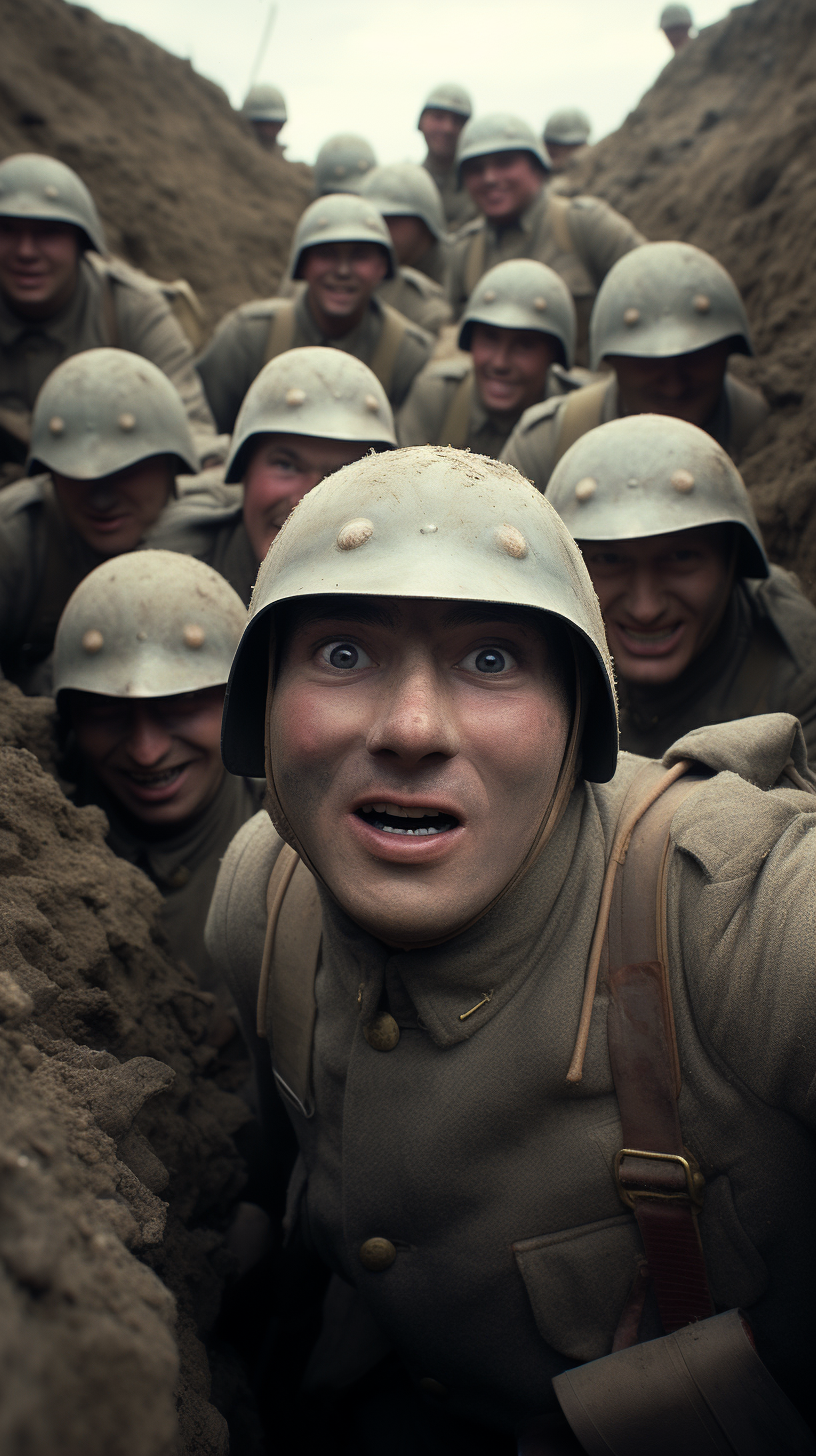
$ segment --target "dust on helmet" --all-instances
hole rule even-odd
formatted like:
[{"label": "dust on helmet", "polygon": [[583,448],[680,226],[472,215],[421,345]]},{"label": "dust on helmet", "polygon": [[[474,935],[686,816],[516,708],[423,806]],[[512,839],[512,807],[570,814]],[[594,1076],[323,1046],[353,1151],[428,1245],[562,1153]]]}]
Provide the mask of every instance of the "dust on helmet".
[{"label": "dust on helmet", "polygon": [[290,275],[294,280],[299,277],[303,254],[309,247],[336,242],[360,242],[375,243],[385,249],[388,259],[388,279],[395,275],[396,265],[391,236],[381,214],[369,200],[350,193],[338,193],[318,198],[304,212],[296,228],[292,248]]},{"label": "dust on helmet", "polygon": [[222,739],[223,760],[231,773],[264,776],[264,735],[268,673],[276,607],[291,600],[333,594],[490,602],[532,608],[557,621],[579,642],[587,664],[583,773],[601,782],[614,774],[617,752],[617,715],[612,669],[597,600],[579,551],[562,521],[541,494],[506,463],[444,447],[424,446],[363,458],[323,480],[293,511],[266,556],[256,583],[250,617],[234,661],[225,706]]},{"label": "dust on helmet", "polygon": [[375,167],[365,176],[361,188],[361,195],[366,197],[386,219],[390,216],[414,216],[420,218],[437,241],[443,241],[446,236],[445,216],[438,187],[425,167],[410,162]]},{"label": "dust on helmet", "polygon": [[355,134],[339,134],[327,140],[318,151],[314,166],[314,179],[315,191],[318,196],[327,194],[358,191],[363,178],[377,163],[376,156],[370,144],[363,138]]},{"label": "dust on helmet", "polygon": [[568,369],[572,366],[575,345],[576,325],[575,307],[570,292],[559,275],[546,265],[530,259],[514,259],[497,264],[481,277],[469,298],[462,319],[458,340],[459,349],[469,350],[473,324],[478,322],[500,327],[538,331],[554,337],[561,346],[561,361]]},{"label": "dust on helmet", "polygon": [[707,433],[692,424],[666,416],[640,414],[603,424],[585,434],[566,452],[554,470],[547,487],[547,497],[577,541],[621,541],[662,535],[694,528],[729,525],[738,529],[737,575],[758,578],[770,575],[759,526],[745,484],[729,456]]},{"label": "dust on helmet", "polygon": [[689,353],[726,339],[732,342],[732,352],[753,353],[746,313],[737,287],[722,265],[701,249],[685,242],[664,241],[644,244],[617,260],[598,290],[590,321],[590,350],[592,370],[608,355],[662,358]]},{"label": "dust on helmet", "polygon": [[27,474],[50,470],[73,479],[98,479],[160,454],[174,456],[180,468],[195,474],[200,466],[183,404],[172,382],[152,361],[124,350],[105,347],[84,351],[65,360],[46,378],[34,404]]},{"label": "dust on helmet", "polygon": [[86,185],[72,168],[55,158],[36,153],[21,153],[6,158],[0,164],[0,217],[69,223],[80,229],[84,246],[105,255],[107,248],[103,227],[93,199]]},{"label": "dust on helmet", "polygon": [[218,686],[227,682],[234,653],[247,619],[246,609],[237,593],[218,572],[193,557],[164,550],[143,550],[120,555],[91,571],[74,591],[60,617],[54,648],[54,695],[70,689],[119,698],[140,699],[169,696]]},{"label": "dust on helmet", "polygon": [[378,379],[363,362],[341,350],[312,346],[289,350],[267,363],[248,390],[236,420],[225,476],[227,483],[242,480],[251,444],[260,434],[281,433],[360,442],[380,450],[397,448],[391,405]]},{"label": "dust on helmet", "polygon": [[504,151],[527,151],[543,170],[549,172],[551,168],[551,162],[543,143],[525,121],[508,113],[495,113],[490,115],[473,117],[465,126],[459,136],[456,155],[457,175],[461,181],[461,167],[467,161],[479,157]]}]

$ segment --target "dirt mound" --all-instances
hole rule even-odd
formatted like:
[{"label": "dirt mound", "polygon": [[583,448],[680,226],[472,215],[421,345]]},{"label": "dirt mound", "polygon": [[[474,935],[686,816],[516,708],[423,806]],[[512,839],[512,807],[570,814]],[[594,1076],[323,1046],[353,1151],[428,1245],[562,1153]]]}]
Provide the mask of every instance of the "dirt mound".
[{"label": "dirt mound", "polygon": [[0,0],[0,157],[19,151],[43,151],[57,156],[77,170],[92,191],[104,221],[111,250],[160,279],[188,278],[199,296],[211,324],[238,302],[273,293],[286,262],[292,230],[310,195],[311,169],[262,151],[219,87],[196,75],[191,66],[126,28],[109,24],[87,10],[55,0]]},{"label": "dirt mound", "polygon": [[47,707],[0,683],[0,1133],[0,1451],[13,1456],[227,1456],[227,1424],[210,1402],[210,1372],[202,1339],[215,1322],[227,1261],[220,1232],[244,1177],[231,1137],[247,1117],[245,1106],[208,1076],[215,1054],[203,1041],[212,1006],[187,972],[173,965],[153,924],[160,895],[141,872],[114,856],[104,844],[105,818],[96,808],[75,809],[29,751],[12,745],[29,738],[48,762]]},{"label": "dirt mound", "polygon": [[736,369],[760,385],[774,409],[770,421],[755,440],[742,470],[752,492],[772,557],[799,572],[806,590],[816,599],[816,250],[813,245],[816,193],[816,8],[810,0],[756,0],[705,31],[664,69],[656,83],[618,131],[595,147],[570,179],[570,191],[585,186],[628,214],[650,239],[678,238],[698,244],[718,257],[732,273],[745,298],[759,358]]}]

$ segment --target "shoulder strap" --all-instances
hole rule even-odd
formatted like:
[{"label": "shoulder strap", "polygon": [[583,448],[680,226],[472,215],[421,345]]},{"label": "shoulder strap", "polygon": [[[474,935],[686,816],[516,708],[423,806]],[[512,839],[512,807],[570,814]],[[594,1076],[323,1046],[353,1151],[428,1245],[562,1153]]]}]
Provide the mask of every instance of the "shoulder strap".
[{"label": "shoulder strap", "polygon": [[382,330],[370,362],[369,367],[379,380],[386,394],[390,396],[394,368],[399,349],[409,325],[407,319],[395,309],[385,304],[380,304],[384,314]]},{"label": "shoulder strap", "polygon": [[597,383],[577,390],[567,396],[567,402],[560,416],[560,426],[556,452],[553,465],[557,464],[570,447],[583,435],[601,423],[604,402],[609,383],[608,378]]},{"label": "shoulder strap", "polygon": [[475,378],[473,370],[469,368],[457,385],[447,409],[437,442],[438,445],[462,449],[466,446],[469,430],[471,408],[474,396]]},{"label": "shoulder strap", "polygon": [[176,319],[194,350],[198,352],[202,348],[207,334],[206,319],[200,300],[189,282],[185,279],[180,278],[160,286]]},{"label": "shoulder strap", "polygon": [[468,298],[485,271],[486,239],[486,228],[485,224],[472,235],[465,260],[464,277],[464,288],[465,292]]},{"label": "shoulder strap", "polygon": [[268,920],[259,982],[256,1029],[258,1036],[271,1041],[274,1076],[281,1094],[308,1117],[315,1111],[311,1085],[311,1058],[316,1009],[314,986],[319,963],[322,934],[322,914],[314,878],[291,847],[284,844],[275,863],[267,889]]},{"label": "shoulder strap", "polygon": [[548,195],[548,216],[553,236],[561,252],[570,254],[576,252],[575,245],[569,223],[569,215],[571,207],[571,199],[550,191]]},{"label": "shoulder strap", "polygon": [[272,359],[289,350],[293,344],[296,330],[295,301],[286,299],[275,310],[271,318],[264,357],[264,365]]},{"label": "shoulder strap", "polygon": [[115,348],[121,348],[120,333],[115,303],[114,290],[114,285],[109,271],[103,267],[97,267],[97,272],[101,280],[101,293],[104,328],[108,347]]}]

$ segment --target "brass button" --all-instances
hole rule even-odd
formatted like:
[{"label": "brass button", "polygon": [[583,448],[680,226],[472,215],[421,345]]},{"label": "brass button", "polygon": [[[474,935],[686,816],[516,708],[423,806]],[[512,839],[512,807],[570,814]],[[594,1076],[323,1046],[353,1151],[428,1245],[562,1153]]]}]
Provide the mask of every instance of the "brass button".
[{"label": "brass button", "polygon": [[400,1040],[400,1031],[395,1019],[388,1012],[379,1015],[363,1029],[365,1038],[371,1047],[377,1051],[386,1052],[395,1048]]},{"label": "brass button", "polygon": [[396,1248],[387,1238],[374,1237],[365,1241],[361,1246],[359,1252],[360,1261],[364,1267],[371,1272],[380,1272],[390,1267],[396,1259]]},{"label": "brass button", "polygon": [[426,1394],[441,1399],[445,1398],[448,1394],[448,1390],[442,1383],[431,1377],[422,1377],[419,1382],[420,1389]]}]

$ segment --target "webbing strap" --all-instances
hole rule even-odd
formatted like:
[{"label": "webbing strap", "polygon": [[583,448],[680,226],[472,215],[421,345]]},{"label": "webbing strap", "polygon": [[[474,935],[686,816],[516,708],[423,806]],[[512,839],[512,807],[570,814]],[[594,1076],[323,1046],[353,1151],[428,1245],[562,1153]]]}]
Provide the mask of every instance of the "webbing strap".
[{"label": "webbing strap", "polygon": [[437,442],[438,445],[461,449],[466,446],[469,432],[470,417],[475,387],[475,374],[470,367],[457,385],[446,412]]},{"label": "webbing strap", "polygon": [[569,215],[571,207],[571,199],[549,191],[548,196],[548,219],[554,240],[562,253],[575,253],[576,249],[569,224]]},{"label": "webbing strap", "polygon": [[486,241],[486,225],[483,225],[472,237],[466,257],[464,273],[464,284],[465,292],[468,298],[485,271]]},{"label": "webbing strap", "polygon": [[119,327],[115,304],[114,287],[110,274],[101,267],[97,267],[97,272],[102,282],[102,307],[104,328],[107,346],[113,348],[120,348],[121,344]]},{"label": "webbing strap", "polygon": [[609,380],[605,379],[597,383],[577,390],[567,396],[567,401],[560,415],[560,426],[554,462],[554,466],[575,442],[586,433],[600,425],[606,393],[609,387]]},{"label": "webbing strap", "polygon": [[395,309],[388,305],[381,304],[384,316],[381,333],[372,357],[369,363],[369,367],[379,380],[386,394],[390,397],[394,369],[399,349],[408,327],[408,320]]},{"label": "webbing strap", "polygon": [[264,358],[264,364],[288,351],[293,345],[296,330],[295,301],[286,299],[282,301],[271,317]]},{"label": "webbing strap", "polygon": [[275,863],[267,889],[268,919],[258,991],[256,1028],[258,1036],[271,1041],[273,1070],[279,1091],[305,1115],[311,1117],[314,1108],[311,1084],[311,1059],[316,1010],[314,986],[319,963],[322,934],[322,913],[314,878],[293,849],[284,844]]}]

